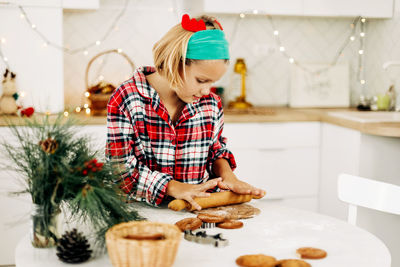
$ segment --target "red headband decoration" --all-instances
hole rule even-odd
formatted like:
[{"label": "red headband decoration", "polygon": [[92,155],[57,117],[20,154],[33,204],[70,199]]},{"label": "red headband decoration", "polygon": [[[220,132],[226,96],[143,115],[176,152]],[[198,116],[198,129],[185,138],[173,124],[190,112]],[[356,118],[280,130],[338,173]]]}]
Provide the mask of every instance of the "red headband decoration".
[{"label": "red headband decoration", "polygon": [[206,26],[203,20],[201,19],[197,21],[195,18],[190,19],[189,15],[188,14],[185,14],[182,16],[182,20],[181,24],[184,29],[189,31],[196,32],[204,30],[206,30]]}]

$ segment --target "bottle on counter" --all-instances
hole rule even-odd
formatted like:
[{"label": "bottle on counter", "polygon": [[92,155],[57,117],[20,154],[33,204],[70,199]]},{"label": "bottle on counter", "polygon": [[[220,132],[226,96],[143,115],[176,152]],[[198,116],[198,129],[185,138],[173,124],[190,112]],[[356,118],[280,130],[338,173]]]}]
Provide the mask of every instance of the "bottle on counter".
[{"label": "bottle on counter", "polygon": [[389,96],[390,101],[389,105],[389,109],[387,110],[392,111],[394,111],[396,107],[396,93],[394,87],[394,85],[391,85],[389,88],[389,89],[386,94]]}]

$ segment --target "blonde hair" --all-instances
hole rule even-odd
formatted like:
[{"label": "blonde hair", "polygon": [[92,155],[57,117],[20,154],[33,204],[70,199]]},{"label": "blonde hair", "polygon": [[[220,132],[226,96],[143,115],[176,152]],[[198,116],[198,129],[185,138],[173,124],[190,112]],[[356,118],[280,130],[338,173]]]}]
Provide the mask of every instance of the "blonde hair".
[{"label": "blonde hair", "polygon": [[[182,28],[181,23],[179,23],[169,30],[153,47],[153,54],[154,64],[158,73],[169,81],[171,88],[177,88],[182,86],[184,82],[180,74],[181,70],[185,78],[185,65],[189,65],[197,60],[195,60],[186,58],[187,45],[194,32],[188,31]],[[209,16],[203,15],[196,18],[197,20],[202,19],[205,23],[207,29],[221,29],[215,18]]]}]

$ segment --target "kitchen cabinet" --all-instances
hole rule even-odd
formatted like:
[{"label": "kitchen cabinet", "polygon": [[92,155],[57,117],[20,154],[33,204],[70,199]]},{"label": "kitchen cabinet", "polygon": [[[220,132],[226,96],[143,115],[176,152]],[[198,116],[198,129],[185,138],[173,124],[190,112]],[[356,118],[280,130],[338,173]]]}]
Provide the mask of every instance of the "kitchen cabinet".
[{"label": "kitchen cabinet", "polygon": [[[203,13],[234,14],[244,13],[249,14],[289,15],[294,16],[314,16],[337,17],[349,17],[362,16],[372,18],[391,18],[393,15],[393,9],[394,5],[393,0],[372,0],[368,1],[358,0],[283,0],[279,1],[267,0],[250,0],[246,1],[240,0],[231,0],[228,5],[225,0],[209,0],[195,1],[186,1],[187,8],[195,11],[202,7]],[[257,13],[253,12],[257,9]]]},{"label": "kitchen cabinet", "polygon": [[228,146],[235,156],[238,166],[235,172],[238,178],[267,191],[266,200],[278,202],[290,206],[316,211],[318,206],[319,166],[320,122],[285,122],[283,123],[226,123],[224,129],[223,136],[227,137],[228,141]]}]

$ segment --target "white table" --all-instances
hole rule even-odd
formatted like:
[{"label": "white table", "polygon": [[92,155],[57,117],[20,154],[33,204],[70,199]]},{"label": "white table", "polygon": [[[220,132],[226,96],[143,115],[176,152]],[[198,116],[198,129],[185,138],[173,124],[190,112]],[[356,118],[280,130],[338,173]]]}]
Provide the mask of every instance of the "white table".
[{"label": "white table", "polygon": [[[328,255],[325,259],[317,260],[306,260],[314,267],[336,267],[341,266],[364,267],[389,267],[391,262],[390,253],[384,244],[375,236],[364,230],[334,218],[302,210],[289,208],[277,205],[264,200],[253,200],[250,204],[262,210],[261,214],[253,218],[244,220],[244,227],[240,229],[230,230],[216,228],[207,230],[207,234],[222,232],[224,237],[229,240],[229,246],[221,248],[216,248],[208,245],[193,243],[182,239],[175,262],[174,267],[235,266],[236,257],[245,254],[255,254],[262,253],[273,256],[278,259],[297,258],[295,252],[297,248],[307,246],[321,248],[327,251]],[[31,245],[27,236],[18,243],[16,251],[16,267],[48,267],[71,266],[60,262],[55,254],[55,249],[35,249]],[[150,220],[170,223],[174,223],[185,217],[193,217],[193,214],[182,212],[176,212],[166,209],[157,209],[141,205],[139,210],[141,214]],[[98,267],[103,266],[112,266],[107,255],[102,255],[76,266]]]}]

